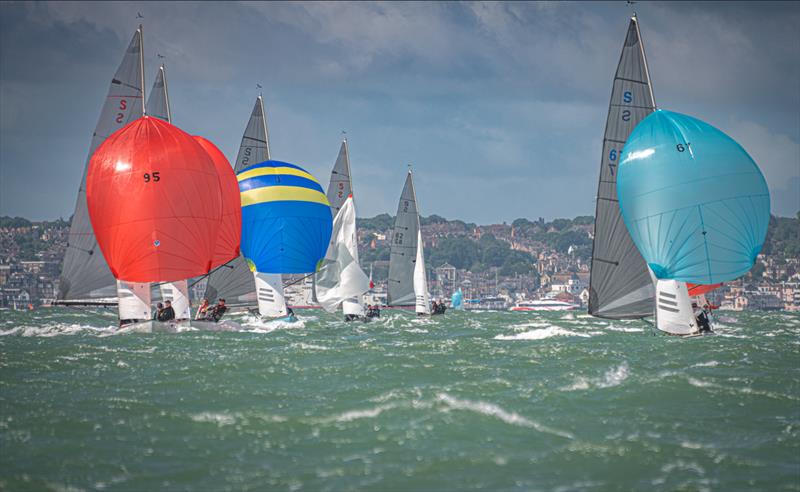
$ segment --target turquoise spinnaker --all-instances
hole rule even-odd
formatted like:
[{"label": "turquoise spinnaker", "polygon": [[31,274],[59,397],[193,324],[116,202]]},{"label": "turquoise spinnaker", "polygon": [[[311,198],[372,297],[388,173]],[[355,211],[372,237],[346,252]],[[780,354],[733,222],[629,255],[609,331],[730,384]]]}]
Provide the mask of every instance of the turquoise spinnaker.
[{"label": "turquoise spinnaker", "polygon": [[744,275],[752,266],[764,243],[770,216],[770,201],[766,180],[755,162],[739,144],[717,128],[690,116],[658,109],[638,124],[624,146],[618,173],[618,196],[623,218],[634,242],[656,277],[700,284],[710,284],[729,281]]},{"label": "turquoise spinnaker", "polygon": [[463,309],[463,294],[460,288],[452,294],[451,299],[451,308],[458,310]]},{"label": "turquoise spinnaker", "polygon": [[248,167],[237,174],[241,198],[242,221],[241,251],[251,270],[264,273],[285,274],[311,273],[316,271],[327,250],[332,231],[332,219],[329,202],[316,178],[299,166],[279,161],[270,160]]}]

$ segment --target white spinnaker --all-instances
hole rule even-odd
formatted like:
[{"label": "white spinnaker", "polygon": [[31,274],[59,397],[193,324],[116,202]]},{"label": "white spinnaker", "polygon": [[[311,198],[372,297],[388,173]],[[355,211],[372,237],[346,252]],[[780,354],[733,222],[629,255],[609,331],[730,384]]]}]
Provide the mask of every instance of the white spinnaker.
[{"label": "white spinnaker", "polygon": [[142,31],[140,27],[134,35],[112,80],[92,138],[82,177],[74,212],[72,218],[60,279],[58,298],[62,300],[77,300],[114,297],[116,291],[116,281],[97,243],[89,218],[86,197],[86,177],[89,161],[97,147],[110,135],[132,121],[142,116],[143,108]]},{"label": "white spinnaker", "polygon": [[423,314],[430,314],[430,303],[428,291],[426,269],[423,248],[423,242],[420,230],[418,231],[417,248],[417,253],[414,267],[413,282],[415,297],[415,312]]},{"label": "white spinnaker", "polygon": [[256,289],[259,314],[266,317],[278,317],[287,315],[287,308],[285,300],[281,274],[271,274],[258,272],[254,272],[255,283]]},{"label": "white spinnaker", "polygon": [[360,301],[362,295],[369,290],[369,279],[358,264],[358,257],[356,233],[356,213],[352,195],[345,200],[334,219],[332,237],[322,266],[316,276],[316,286],[317,300],[326,311],[333,313],[342,304],[344,314],[350,314],[360,316],[364,316],[364,308]]},{"label": "white spinnaker", "polygon": [[659,330],[675,335],[687,335],[699,331],[686,284],[675,280],[663,280],[659,279],[656,284],[656,325]]},{"label": "white spinnaker", "polygon": [[120,320],[148,320],[152,318],[151,301],[151,289],[149,283],[141,283],[129,282],[117,280],[116,285],[118,300],[118,308]]}]

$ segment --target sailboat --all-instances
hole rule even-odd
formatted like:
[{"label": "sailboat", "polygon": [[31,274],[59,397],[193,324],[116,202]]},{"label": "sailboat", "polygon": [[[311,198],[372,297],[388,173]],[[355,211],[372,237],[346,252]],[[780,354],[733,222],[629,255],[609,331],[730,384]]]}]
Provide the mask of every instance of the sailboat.
[{"label": "sailboat", "polygon": [[409,169],[399,203],[392,236],[390,255],[387,296],[387,305],[399,307],[413,305],[418,315],[431,315],[431,309],[427,285],[427,278],[422,237],[416,197],[413,184],[412,171]]},{"label": "sailboat", "polygon": [[655,102],[637,17],[633,15],[630,20],[625,40],[615,74],[604,136],[597,196],[590,282],[589,315],[612,319],[632,319],[653,316],[654,282],[647,265],[632,240],[622,218],[617,195],[617,170],[621,152],[629,135],[640,121],[655,110]]},{"label": "sailboat", "polygon": [[336,162],[332,171],[326,195],[334,218],[331,242],[326,253],[325,262],[316,276],[316,294],[318,302],[329,312],[334,312],[340,304],[346,321],[367,320],[362,296],[369,290],[369,280],[359,266],[357,240],[355,202],[353,197],[348,145],[347,140],[343,139]]},{"label": "sailboat", "polygon": [[763,246],[770,217],[770,202],[767,184],[758,166],[740,145],[720,130],[694,117],[659,109],[643,120],[630,135],[621,155],[618,183],[618,192],[622,215],[633,240],[657,280],[656,324],[660,330],[677,335],[690,335],[698,332],[707,314],[699,311],[701,299],[690,297],[686,282],[692,282],[695,296],[700,296],[720,283],[736,279],[750,270]]},{"label": "sailboat", "polygon": [[281,313],[274,310],[276,303],[275,296],[283,293],[283,283],[270,284],[269,279],[274,278],[280,281],[281,274],[311,274],[317,271],[326,254],[331,237],[332,221],[329,202],[315,177],[299,166],[281,161],[269,160],[249,167],[237,174],[241,198],[242,222],[241,251],[250,270],[255,277],[259,304],[259,314],[270,317],[292,315],[281,298],[285,311]]},{"label": "sailboat", "polygon": [[90,160],[95,151],[110,135],[144,114],[143,29],[139,26],[132,38],[113,77],[92,138],[81,181],[69,231],[66,250],[59,282],[59,290],[55,304],[66,305],[118,305],[121,319],[148,319],[150,315],[150,287],[116,281],[100,249],[90,221],[86,198],[86,180]]},{"label": "sailboat", "polygon": [[[250,306],[257,304],[261,316],[278,317],[286,317],[288,312],[285,299],[282,276],[280,274],[252,272],[241,254],[238,258],[214,271],[209,277],[205,293],[207,299],[225,298],[230,306]],[[270,160],[269,134],[267,124],[267,118],[263,103],[263,98],[260,94],[256,100],[244,132],[233,171],[238,174],[256,164]]]},{"label": "sailboat", "polygon": [[[172,124],[172,117],[166,76],[165,65],[160,64],[152,89],[146,103],[147,114],[152,117],[158,118]],[[161,297],[164,301],[169,300],[176,314],[176,319],[181,320],[187,320],[191,318],[191,306],[189,292],[188,281],[185,279],[174,282],[170,282],[160,283],[159,288]]]}]

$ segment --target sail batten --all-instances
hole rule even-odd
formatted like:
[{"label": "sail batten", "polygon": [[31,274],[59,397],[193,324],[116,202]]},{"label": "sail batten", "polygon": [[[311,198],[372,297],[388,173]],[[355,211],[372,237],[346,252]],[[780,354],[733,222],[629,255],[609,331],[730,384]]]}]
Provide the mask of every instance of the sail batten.
[{"label": "sail batten", "polygon": [[89,160],[99,146],[112,134],[132,121],[143,115],[144,84],[142,64],[142,31],[140,26],[128,46],[122,60],[109,85],[109,89],[92,138],[84,168],[68,236],[67,245],[60,278],[58,298],[62,300],[90,299],[116,297],[117,292],[117,284],[99,247],[90,222],[86,197],[86,183]]},{"label": "sail batten", "polygon": [[622,218],[617,195],[617,170],[623,147],[629,135],[638,123],[656,109],[645,55],[637,20],[635,16],[630,21],[613,83],[604,137],[595,213],[595,233],[591,268],[589,313],[595,316],[616,319],[645,317],[653,314],[653,302],[655,291],[647,265],[632,240]]}]

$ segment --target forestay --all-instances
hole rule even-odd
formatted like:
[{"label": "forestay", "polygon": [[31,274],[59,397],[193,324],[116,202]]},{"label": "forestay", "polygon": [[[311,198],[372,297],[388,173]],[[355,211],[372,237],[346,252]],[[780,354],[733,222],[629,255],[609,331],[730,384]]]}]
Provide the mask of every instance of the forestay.
[{"label": "forestay", "polygon": [[110,135],[130,122],[142,116],[143,112],[143,75],[141,66],[142,46],[142,32],[141,27],[135,33],[115,74],[110,83],[109,90],[94,132],[84,170],[68,237],[67,247],[61,273],[58,298],[62,300],[74,300],[96,298],[110,298],[116,296],[116,282],[99,248],[90,222],[86,199],[86,177],[89,160],[99,145]]},{"label": "forestay", "polygon": [[[225,298],[229,304],[245,304],[252,305],[256,303],[256,292],[252,273],[241,255],[236,259],[214,271],[210,276],[206,288],[205,297],[212,300],[220,297]],[[234,168],[236,174],[252,165],[270,160],[269,139],[267,125],[262,96],[258,96],[244,132]]]},{"label": "forestay", "polygon": [[654,286],[646,264],[633,242],[622,218],[617,196],[617,167],[623,147],[628,137],[637,124],[655,109],[655,104],[643,46],[636,16],[630,22],[614,80],[604,138],[596,206],[595,233],[591,268],[589,313],[595,316],[617,319],[645,317],[653,314]]},{"label": "forestay", "polygon": [[409,170],[400,199],[394,226],[390,254],[387,300],[389,306],[411,306],[416,304],[416,298],[414,286],[414,271],[417,258],[417,250],[420,227],[411,169]]}]

